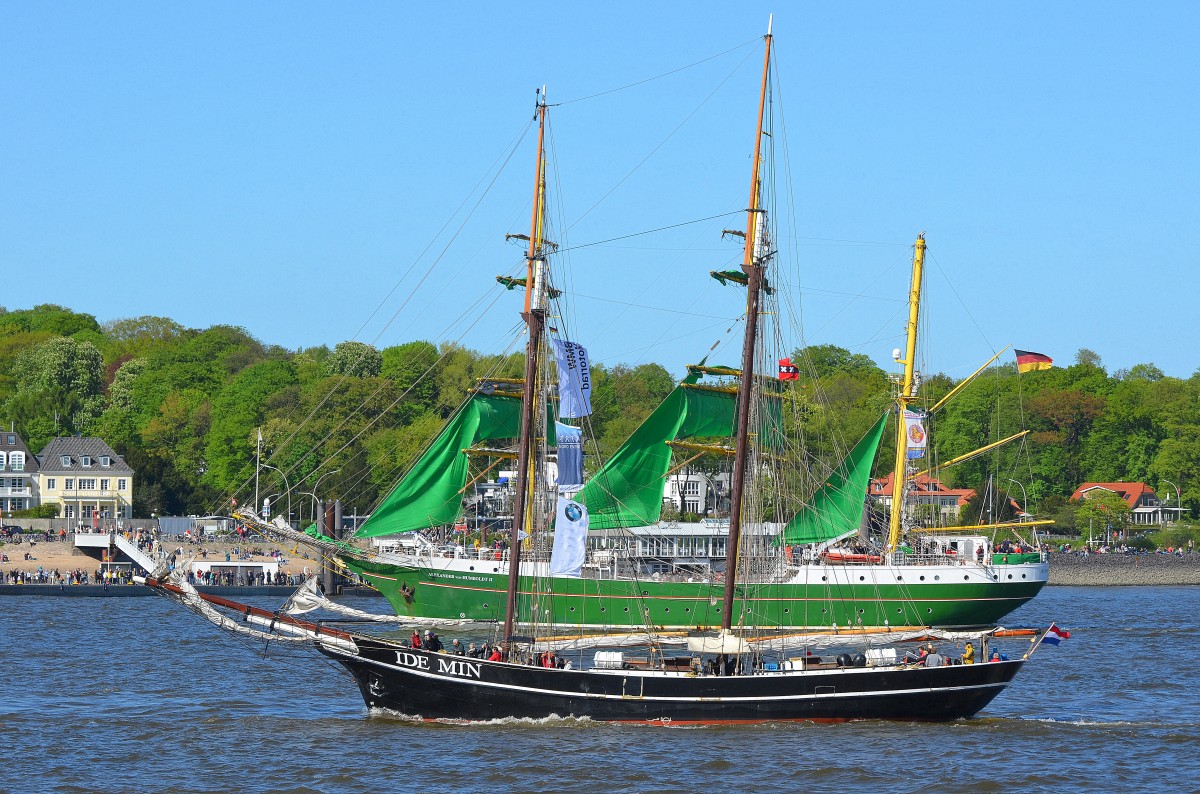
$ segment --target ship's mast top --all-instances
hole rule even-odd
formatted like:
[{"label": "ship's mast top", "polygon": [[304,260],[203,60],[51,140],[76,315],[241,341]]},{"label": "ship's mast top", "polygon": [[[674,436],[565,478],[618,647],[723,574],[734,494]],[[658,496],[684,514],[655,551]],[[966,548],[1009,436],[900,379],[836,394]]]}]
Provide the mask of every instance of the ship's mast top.
[{"label": "ship's mast top", "polygon": [[906,345],[904,357],[897,361],[904,366],[896,400],[897,420],[896,450],[894,463],[892,498],[887,549],[890,553],[898,547],[901,533],[904,496],[907,480],[907,431],[905,413],[909,405],[916,399],[915,388],[915,353],[919,315],[924,258],[926,246],[923,232],[915,242],[909,298],[909,316],[906,328]]},{"label": "ship's mast top", "polygon": [[769,253],[766,236],[765,212],[761,208],[761,153],[772,40],[770,21],[765,39],[764,59],[747,218],[744,254],[742,268],[747,277],[747,311],[742,356],[742,375],[738,388],[736,450],[732,474],[731,500],[722,619],[722,630],[731,630],[743,508],[745,479],[750,451],[748,438],[759,308],[765,260]]},{"label": "ship's mast top", "polygon": [[520,436],[518,447],[517,476],[513,507],[513,522],[509,543],[508,581],[503,632],[501,639],[505,654],[511,651],[511,642],[516,616],[522,539],[529,534],[533,513],[533,489],[537,479],[534,423],[536,406],[539,400],[537,380],[545,319],[546,269],[544,246],[546,193],[544,144],[547,109],[544,86],[537,97],[538,138],[535,177],[535,186],[527,258],[526,290],[523,316],[528,332],[522,401]]}]

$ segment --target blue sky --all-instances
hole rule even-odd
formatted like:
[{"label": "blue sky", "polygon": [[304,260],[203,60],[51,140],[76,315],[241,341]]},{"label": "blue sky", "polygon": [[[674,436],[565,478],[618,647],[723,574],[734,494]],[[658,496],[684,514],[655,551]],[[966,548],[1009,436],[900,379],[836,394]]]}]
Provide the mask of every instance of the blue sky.
[{"label": "blue sky", "polygon": [[[1097,351],[1110,371],[1152,361],[1170,375],[1188,377],[1200,366],[1193,306],[1200,240],[1197,5],[900,3],[817,4],[705,3],[339,4],[9,3],[0,27],[2,304],[12,310],[53,301],[107,320],[143,314],[167,315],[190,327],[239,324],[265,342],[296,348],[357,338],[381,347],[417,338],[454,339],[487,352],[512,342],[519,299],[494,287],[493,276],[518,267],[522,252],[502,235],[527,231],[532,173],[534,88],[548,84],[551,114],[557,240],[566,246],[572,333],[604,363],[658,361],[674,371],[702,357],[741,312],[740,293],[713,284],[706,272],[736,263],[739,252],[718,233],[745,224],[741,217],[689,223],[745,207],[762,34],[773,10],[792,210],[785,234],[798,259],[785,287],[802,292],[804,340],[837,344],[887,363],[900,337],[912,239],[923,229],[929,242],[928,367],[962,377],[1006,343],[1068,363],[1081,346]],[[686,222],[669,232],[596,242]],[[659,80],[589,98],[694,64]]]}]

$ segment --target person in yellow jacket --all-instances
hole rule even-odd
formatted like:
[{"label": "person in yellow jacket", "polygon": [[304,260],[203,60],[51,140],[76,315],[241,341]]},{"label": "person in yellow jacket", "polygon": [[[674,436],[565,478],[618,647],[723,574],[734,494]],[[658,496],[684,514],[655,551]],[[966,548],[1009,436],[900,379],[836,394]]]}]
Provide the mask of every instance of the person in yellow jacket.
[{"label": "person in yellow jacket", "polygon": [[962,658],[963,664],[973,664],[975,655],[972,643],[968,641],[965,645],[965,647]]}]

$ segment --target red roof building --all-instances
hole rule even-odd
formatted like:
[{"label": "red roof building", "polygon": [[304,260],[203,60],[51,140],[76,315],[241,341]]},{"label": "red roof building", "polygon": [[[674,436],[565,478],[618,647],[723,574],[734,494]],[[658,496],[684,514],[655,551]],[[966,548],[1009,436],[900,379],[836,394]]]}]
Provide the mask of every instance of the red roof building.
[{"label": "red roof building", "polygon": [[1096,493],[1102,491],[1116,494],[1130,507],[1133,523],[1142,525],[1161,524],[1163,518],[1162,503],[1152,488],[1141,482],[1089,482],[1079,486],[1071,497],[1071,501],[1080,501],[1089,498]]},{"label": "red roof building", "polygon": [[[946,487],[938,479],[926,474],[910,479],[910,490],[906,500],[908,505],[927,505],[935,507],[945,520],[956,519],[961,509],[976,492],[971,488],[954,489]],[[868,494],[881,504],[890,508],[892,503],[894,474],[889,474],[885,478],[871,479],[868,488]]]}]

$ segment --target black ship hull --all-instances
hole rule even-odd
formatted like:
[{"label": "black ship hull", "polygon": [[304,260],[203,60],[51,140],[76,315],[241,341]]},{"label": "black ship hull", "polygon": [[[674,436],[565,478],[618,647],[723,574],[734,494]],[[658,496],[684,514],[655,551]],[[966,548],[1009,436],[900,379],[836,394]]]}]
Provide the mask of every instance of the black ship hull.
[{"label": "black ship hull", "polygon": [[1023,664],[1023,660],[936,667],[888,667],[842,668],[759,673],[752,675],[714,676],[634,670],[563,670],[479,660],[419,650],[355,635],[356,653],[343,646],[318,643],[322,651],[345,666],[355,678],[367,706],[428,720],[482,721],[507,718],[577,717],[603,721],[663,724],[709,724],[790,721],[836,722],[849,720],[946,721],[974,716],[1005,688]]}]

